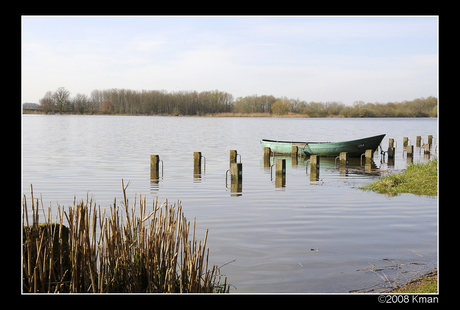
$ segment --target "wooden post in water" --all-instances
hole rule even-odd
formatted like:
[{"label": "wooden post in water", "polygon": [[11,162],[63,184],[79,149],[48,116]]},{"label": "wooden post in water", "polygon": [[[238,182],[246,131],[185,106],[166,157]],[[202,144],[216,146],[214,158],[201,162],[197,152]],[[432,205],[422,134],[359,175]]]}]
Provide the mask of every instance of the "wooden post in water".
[{"label": "wooden post in water", "polygon": [[233,182],[242,180],[242,163],[232,163],[230,166],[230,171],[232,183]]},{"label": "wooden post in water", "polygon": [[372,159],[373,155],[373,151],[372,149],[368,149],[365,151],[365,155],[366,161]]},{"label": "wooden post in water", "polygon": [[408,137],[403,137],[403,147],[407,147],[408,143]]},{"label": "wooden post in water", "polygon": [[276,162],[276,166],[275,171],[276,169],[275,184],[275,188],[280,188],[285,187],[286,181],[286,177],[285,179],[286,173],[286,159],[277,159]]},{"label": "wooden post in water", "polygon": [[388,157],[389,158],[394,158],[395,153],[394,140],[395,139],[391,138],[389,140],[389,146],[387,151]]},{"label": "wooden post in water", "polygon": [[395,154],[395,148],[391,147],[389,147],[387,151],[388,157],[389,158],[394,158]]},{"label": "wooden post in water", "polygon": [[201,152],[194,152],[194,177],[196,178],[200,178],[201,176]]},{"label": "wooden post in water", "polygon": [[276,162],[276,175],[280,175],[285,176],[286,172],[286,160],[284,159],[277,159]]},{"label": "wooden post in water", "polygon": [[291,156],[292,164],[293,165],[297,165],[297,159],[298,151],[298,147],[296,146],[292,146]]},{"label": "wooden post in water", "polygon": [[311,174],[313,170],[314,171],[319,171],[320,159],[321,158],[317,155],[311,155],[310,158],[310,163],[311,167],[310,171]]},{"label": "wooden post in water", "polygon": [[159,161],[160,163],[159,155],[151,155],[150,158],[150,178],[153,179],[158,179],[159,177]]},{"label": "wooden post in water", "polygon": [[194,166],[197,166],[201,168],[201,152],[194,152]]},{"label": "wooden post in water", "polygon": [[348,152],[341,152],[339,156],[340,166],[347,166],[348,164]]},{"label": "wooden post in water", "polygon": [[428,142],[427,144],[423,144],[422,147],[424,150],[424,154],[426,155],[430,155],[430,145]]},{"label": "wooden post in water", "polygon": [[265,147],[264,150],[264,167],[270,167],[270,161],[271,151],[269,147]]},{"label": "wooden post in water", "polygon": [[416,147],[421,147],[421,136],[416,136]]},{"label": "wooden post in water", "polygon": [[432,135],[428,135],[428,143],[431,148],[433,137]]},{"label": "wooden post in water", "polygon": [[236,163],[237,161],[237,150],[230,150],[230,167],[232,163]]},{"label": "wooden post in water", "polygon": [[406,148],[407,156],[410,157],[408,156],[412,157],[413,155],[413,145],[408,145]]}]

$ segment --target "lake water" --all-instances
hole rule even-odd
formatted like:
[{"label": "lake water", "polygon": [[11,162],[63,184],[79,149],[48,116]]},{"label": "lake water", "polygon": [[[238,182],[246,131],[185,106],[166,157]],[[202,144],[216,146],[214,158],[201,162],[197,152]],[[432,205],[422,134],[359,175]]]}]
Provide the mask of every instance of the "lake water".
[{"label": "lake water", "polygon": [[[361,190],[356,187],[371,183],[383,175],[405,169],[408,161],[402,147],[403,137],[408,137],[413,145],[419,134],[426,144],[428,135],[433,135],[432,158],[438,141],[437,119],[355,119],[243,118],[111,116],[88,116],[22,115],[22,185],[24,193],[30,201],[29,185],[33,184],[35,198],[41,194],[45,206],[72,205],[74,194],[80,200],[91,194],[101,208],[109,208],[115,197],[122,202],[121,179],[130,183],[128,190],[131,203],[136,194],[146,195],[149,206],[156,197],[161,202],[167,199],[172,203],[181,200],[186,218],[190,221],[197,220],[197,235],[203,240],[205,229],[209,229],[210,264],[222,265],[231,262],[220,270],[235,287],[230,291],[236,293],[275,292],[304,292],[308,293],[347,292],[358,290],[383,290],[393,284],[399,284],[421,273],[432,271],[437,265],[437,198],[407,194],[392,197]],[[351,160],[347,172],[334,168],[334,158],[321,158],[319,175],[313,178],[305,168],[305,157],[296,164],[287,157],[285,186],[277,187],[264,163],[260,139],[304,141],[338,141],[355,139],[385,133],[382,145],[386,150],[389,137],[397,142],[394,162],[381,161],[381,156],[375,154],[371,173],[365,171],[358,160]],[[230,179],[227,189],[225,175],[229,167],[229,150],[237,150],[243,164],[243,181],[239,192],[231,192]],[[150,179],[150,154],[158,154],[163,162],[163,176],[155,180]],[[201,152],[206,158],[206,169],[194,175],[193,152]],[[414,146],[413,163],[430,160]]]}]

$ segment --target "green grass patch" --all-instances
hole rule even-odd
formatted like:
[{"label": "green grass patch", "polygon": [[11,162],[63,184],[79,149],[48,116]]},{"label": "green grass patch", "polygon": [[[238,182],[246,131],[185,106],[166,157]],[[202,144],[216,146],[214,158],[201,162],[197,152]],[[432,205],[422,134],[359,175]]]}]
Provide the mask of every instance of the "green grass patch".
[{"label": "green grass patch", "polygon": [[388,195],[397,195],[401,193],[410,193],[418,195],[437,196],[438,192],[437,190],[438,184],[438,160],[435,159],[426,163],[410,164],[403,173],[389,175],[373,183],[366,186],[360,187],[360,189],[369,190]]},{"label": "green grass patch", "polygon": [[427,275],[422,278],[415,281],[410,282],[392,291],[391,293],[419,293],[423,294],[434,293],[438,293],[438,280],[437,273]]}]

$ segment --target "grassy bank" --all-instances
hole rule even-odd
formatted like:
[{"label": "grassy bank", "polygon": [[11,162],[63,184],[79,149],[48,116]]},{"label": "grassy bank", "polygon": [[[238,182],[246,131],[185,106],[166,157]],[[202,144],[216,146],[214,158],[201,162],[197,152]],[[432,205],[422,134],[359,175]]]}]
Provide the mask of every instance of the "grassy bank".
[{"label": "grassy bank", "polygon": [[[199,293],[229,292],[225,277],[224,283],[219,283],[222,277],[217,266],[208,266],[209,248],[206,249],[207,229],[202,243],[195,236],[195,222],[190,235],[190,224],[183,214],[181,205],[168,205],[167,201],[161,205],[154,201],[152,210],[147,211],[145,198],[139,196],[138,205],[135,201],[130,209],[122,179],[123,200],[121,208],[114,200],[113,206],[102,212],[90,198],[65,208],[58,205],[56,223],[52,223],[52,217],[50,209],[46,212],[38,199],[34,201],[31,185],[32,206],[30,219],[25,195],[23,202],[23,246],[22,250],[23,270],[23,293],[154,293],[180,293],[184,292]],[[43,210],[44,223],[39,224],[39,214]]]},{"label": "grassy bank", "polygon": [[438,186],[438,160],[435,159],[426,163],[410,164],[403,173],[389,175],[369,185],[361,187],[359,188],[366,190],[371,190],[380,193],[391,195],[396,195],[402,193],[410,193],[418,195],[437,196],[438,192],[437,190]]},{"label": "grassy bank", "polygon": [[412,281],[400,287],[398,287],[391,291],[391,293],[419,293],[423,294],[432,293],[438,293],[438,280],[437,271],[424,276],[421,278]]}]

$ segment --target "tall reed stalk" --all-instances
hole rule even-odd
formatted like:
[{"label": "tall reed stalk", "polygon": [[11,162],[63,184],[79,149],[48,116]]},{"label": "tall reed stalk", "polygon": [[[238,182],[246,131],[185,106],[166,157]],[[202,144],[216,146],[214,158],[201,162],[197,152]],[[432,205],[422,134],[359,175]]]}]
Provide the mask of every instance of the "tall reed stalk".
[{"label": "tall reed stalk", "polygon": [[222,276],[218,267],[208,268],[209,249],[206,245],[208,230],[206,230],[203,243],[195,238],[196,219],[193,225],[192,238],[190,238],[190,224],[184,216],[180,202],[171,206],[167,201],[159,206],[158,199],[153,202],[153,211],[147,212],[146,199],[139,196],[139,213],[136,212],[136,199],[130,210],[125,188],[122,179],[123,207],[117,206],[115,199],[108,215],[89,198],[79,203],[75,202],[66,209],[58,205],[56,223],[51,223],[51,211],[48,207],[47,217],[41,202],[41,207],[45,223],[39,224],[39,199],[34,202],[32,185],[31,184],[32,210],[32,218],[30,226],[26,197],[23,198],[23,292],[28,293],[58,292],[77,293],[143,293],[158,292],[180,293],[184,292],[197,293],[230,292],[226,277],[223,284],[220,283]]}]

